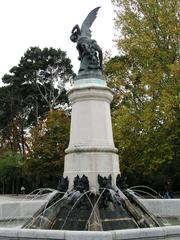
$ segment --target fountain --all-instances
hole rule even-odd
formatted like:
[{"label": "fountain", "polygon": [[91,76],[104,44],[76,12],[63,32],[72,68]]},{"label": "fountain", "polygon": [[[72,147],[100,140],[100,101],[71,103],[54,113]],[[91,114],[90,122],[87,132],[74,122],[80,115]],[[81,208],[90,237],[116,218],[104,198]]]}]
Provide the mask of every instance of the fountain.
[{"label": "fountain", "polygon": [[102,72],[102,51],[96,41],[91,38],[91,33],[90,28],[98,13],[99,6],[90,12],[82,24],[81,28],[77,25],[73,27],[70,39],[77,44],[77,49],[79,53],[80,68],[73,87],[69,93],[69,99],[72,105],[70,140],[68,148],[66,150],[64,174],[59,184],[59,192],[54,195],[46,206],[43,206],[22,228],[41,229],[49,229],[68,230],[97,231],[151,227],[157,227],[161,225],[159,223],[138,200],[130,191],[122,192],[122,181],[120,173],[118,154],[113,141],[110,106],[113,96],[112,90],[108,88]]},{"label": "fountain", "polygon": [[[77,49],[79,53],[80,68],[73,87],[69,92],[69,99],[72,105],[70,140],[69,145],[66,151],[64,173],[59,182],[57,191],[52,192],[47,202],[43,204],[39,210],[19,229],[15,231],[11,229],[7,230],[0,229],[0,238],[5,239],[38,239],[64,239],[68,240],[89,239],[104,239],[108,240],[119,239],[168,239],[180,239],[180,230],[177,226],[171,227],[162,227],[162,221],[159,221],[148,209],[138,196],[138,194],[146,193],[142,188],[126,189],[120,171],[119,165],[118,152],[114,145],[113,139],[110,108],[110,103],[113,97],[113,91],[108,88],[102,72],[102,51],[96,41],[91,38],[91,33],[90,28],[96,18],[99,8],[94,9],[88,14],[81,27],[76,24],[72,30],[70,39],[77,44]],[[152,191],[151,196],[156,193]],[[148,202],[154,206],[154,203]],[[161,198],[159,203],[162,204]],[[177,200],[176,204],[180,204]]]}]

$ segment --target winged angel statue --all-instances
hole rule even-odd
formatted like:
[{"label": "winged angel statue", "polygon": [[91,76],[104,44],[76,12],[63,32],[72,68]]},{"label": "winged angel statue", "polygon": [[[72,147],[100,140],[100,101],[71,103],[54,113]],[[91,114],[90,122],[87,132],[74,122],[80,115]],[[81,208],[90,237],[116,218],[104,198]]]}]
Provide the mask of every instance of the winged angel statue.
[{"label": "winged angel statue", "polygon": [[77,25],[74,26],[72,30],[70,38],[72,42],[76,42],[77,44],[77,49],[79,53],[79,57],[77,58],[81,61],[79,72],[86,72],[90,70],[102,70],[102,51],[101,49],[95,40],[91,39],[91,32],[90,28],[95,19],[97,15],[97,13],[100,7],[96,7],[98,8],[93,9],[87,16],[83,22],[81,28]]}]

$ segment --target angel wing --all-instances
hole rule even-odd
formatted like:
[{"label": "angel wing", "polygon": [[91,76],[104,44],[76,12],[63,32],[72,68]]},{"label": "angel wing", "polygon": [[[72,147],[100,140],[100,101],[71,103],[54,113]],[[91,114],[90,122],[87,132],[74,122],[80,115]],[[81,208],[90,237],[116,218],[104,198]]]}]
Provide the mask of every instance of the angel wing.
[{"label": "angel wing", "polygon": [[92,25],[92,24],[94,21],[97,15],[97,13],[100,7],[96,7],[98,8],[93,9],[87,16],[83,22],[81,28],[81,37],[83,36],[91,38],[91,32],[90,28]]}]

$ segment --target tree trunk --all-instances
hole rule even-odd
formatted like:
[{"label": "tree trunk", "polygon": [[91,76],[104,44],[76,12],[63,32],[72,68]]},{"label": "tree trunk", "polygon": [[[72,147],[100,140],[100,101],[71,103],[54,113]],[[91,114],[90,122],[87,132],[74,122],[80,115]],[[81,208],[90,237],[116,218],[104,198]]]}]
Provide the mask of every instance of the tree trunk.
[{"label": "tree trunk", "polygon": [[23,161],[25,158],[25,144],[24,131],[24,126],[22,126],[21,129],[21,139],[22,147],[22,151]]},{"label": "tree trunk", "polygon": [[[37,124],[38,118],[38,98],[36,94],[35,96],[35,124]],[[36,86],[36,88],[37,88],[37,87]]]},{"label": "tree trunk", "polygon": [[19,191],[19,179],[17,177],[16,182],[16,195],[18,195]]},{"label": "tree trunk", "polygon": [[13,179],[12,186],[12,194],[14,194],[15,187],[15,183]]},{"label": "tree trunk", "polygon": [[3,185],[2,194],[5,194],[5,181],[3,179]]}]

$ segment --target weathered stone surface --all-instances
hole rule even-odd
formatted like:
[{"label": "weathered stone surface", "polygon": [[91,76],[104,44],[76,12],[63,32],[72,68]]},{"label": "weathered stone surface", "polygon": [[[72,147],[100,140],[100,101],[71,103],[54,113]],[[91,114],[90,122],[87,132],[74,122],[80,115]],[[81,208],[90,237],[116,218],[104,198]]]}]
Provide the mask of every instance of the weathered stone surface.
[{"label": "weathered stone surface", "polygon": [[14,203],[12,202],[11,204],[5,203],[2,205],[2,218],[4,219],[8,219],[17,218],[15,217],[20,218],[21,214],[21,212],[20,203]]},{"label": "weathered stone surface", "polygon": [[18,239],[22,239],[24,240],[29,239],[27,240],[32,239],[32,240],[39,239],[43,240],[47,239],[60,240],[64,240],[65,238],[65,233],[64,231],[60,231],[54,230],[53,231],[41,230],[40,229],[38,230],[22,229],[20,230],[18,230],[17,233]]},{"label": "weathered stone surface", "polygon": [[11,219],[15,219],[30,218],[45,202],[45,200],[41,200],[25,201],[20,201],[22,200],[14,202],[10,201],[5,203],[6,202],[0,202],[0,220]]},{"label": "weathered stone surface", "polygon": [[99,231],[95,232],[91,231],[87,232],[74,231],[70,232],[72,231],[66,231],[65,234],[65,240],[112,240],[112,233],[110,232],[97,232]]},{"label": "weathered stone surface", "polygon": [[180,226],[173,226],[171,227],[150,228],[142,229],[120,230],[103,232],[99,231],[94,232],[92,231],[89,232],[85,231],[70,231],[48,230],[42,230],[22,229],[18,229],[0,228],[0,239],[7,240],[46,240],[50,239],[57,240],[129,240],[127,239],[136,240],[144,240],[148,239],[149,240],[168,239],[175,240],[180,239]]},{"label": "weathered stone surface", "polygon": [[76,81],[74,87],[69,94],[69,98],[72,104],[71,126],[70,137],[70,143],[66,152],[64,173],[64,177],[68,176],[70,189],[73,185],[73,180],[78,174],[81,178],[84,173],[88,177],[89,181],[90,189],[98,189],[97,177],[99,173],[102,176],[107,176],[112,175],[112,185],[115,185],[116,177],[119,173],[119,161],[116,148],[115,148],[113,139],[110,106],[110,102],[112,101],[113,95],[112,91],[107,87],[105,81],[101,79],[92,78],[81,80]]},{"label": "weathered stone surface", "polygon": [[115,238],[116,240],[129,239],[136,239],[141,240],[139,239],[146,240],[144,239],[152,240],[161,239],[165,239],[164,237],[164,233],[163,228],[145,228],[143,229],[135,229],[121,230],[117,230],[115,233]]},{"label": "weathered stone surface", "polygon": [[94,190],[94,189],[98,190],[99,186],[97,181],[98,173],[102,176],[109,176],[110,173],[112,177],[112,185],[115,185],[116,181],[116,177],[119,172],[119,162],[118,155],[114,153],[110,152],[97,152],[93,151],[91,152],[76,152],[67,154],[65,160],[65,167],[64,176],[68,176],[69,182],[69,188],[72,188],[74,179],[77,175],[78,174],[81,178],[84,174],[88,177],[90,189]]},{"label": "weathered stone surface", "polygon": [[180,215],[180,199],[139,199],[142,204],[151,212],[156,216],[174,217],[179,217]]}]

